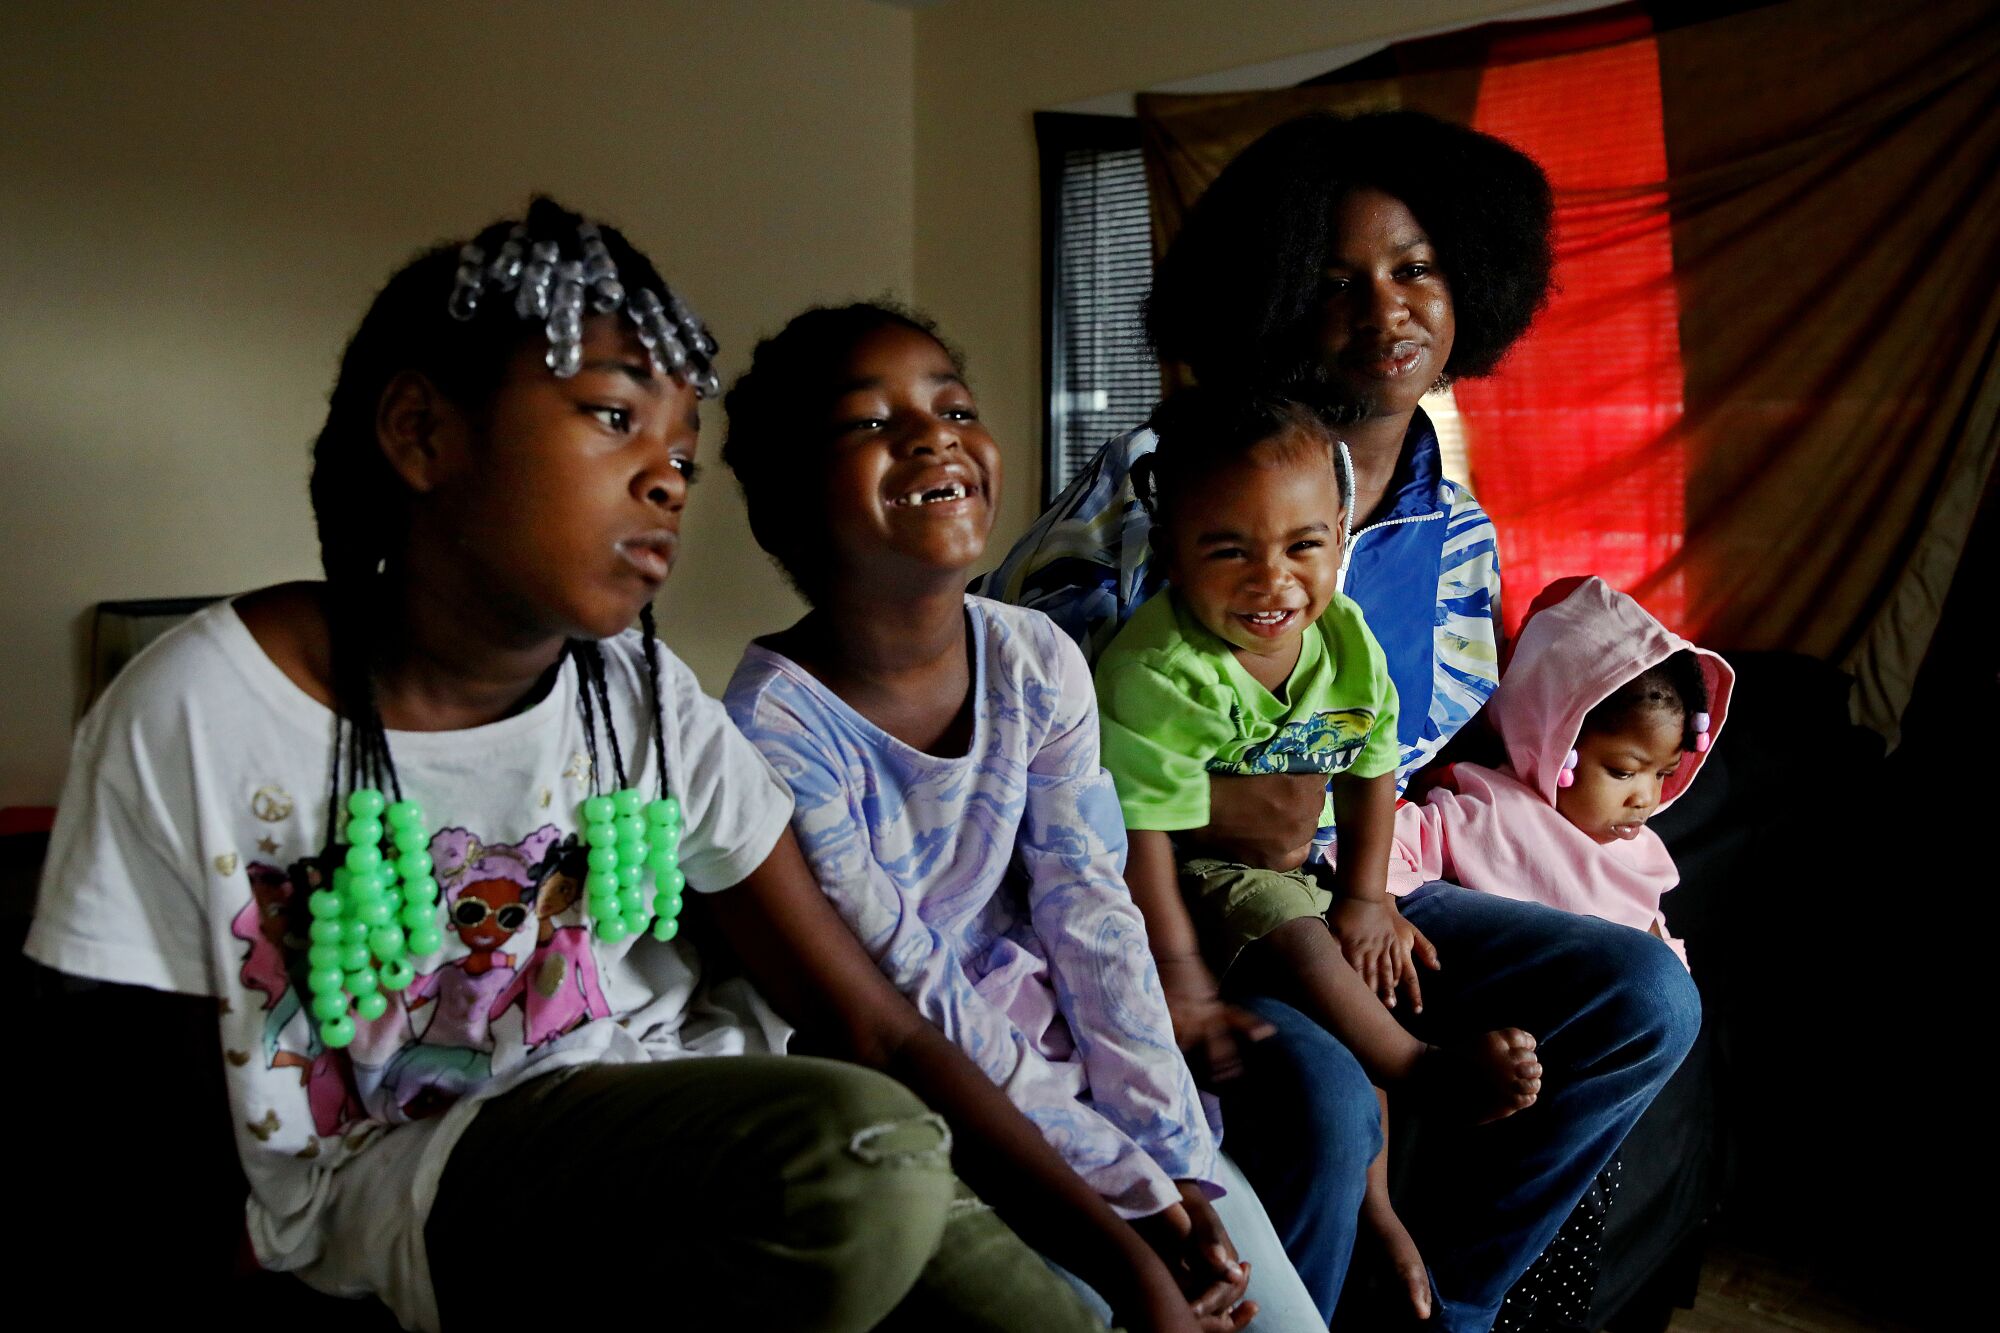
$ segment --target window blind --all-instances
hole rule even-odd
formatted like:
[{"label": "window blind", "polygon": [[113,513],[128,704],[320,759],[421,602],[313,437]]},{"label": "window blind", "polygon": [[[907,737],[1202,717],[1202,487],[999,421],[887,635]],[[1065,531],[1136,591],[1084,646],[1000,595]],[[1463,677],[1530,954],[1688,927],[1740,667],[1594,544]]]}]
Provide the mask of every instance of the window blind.
[{"label": "window blind", "polygon": [[1052,143],[1044,130],[1045,180],[1054,190],[1052,235],[1047,237],[1048,347],[1048,430],[1045,491],[1048,498],[1060,491],[1110,437],[1143,423],[1160,394],[1160,373],[1145,341],[1140,310],[1152,278],[1150,223],[1143,158],[1134,133],[1129,144]]}]

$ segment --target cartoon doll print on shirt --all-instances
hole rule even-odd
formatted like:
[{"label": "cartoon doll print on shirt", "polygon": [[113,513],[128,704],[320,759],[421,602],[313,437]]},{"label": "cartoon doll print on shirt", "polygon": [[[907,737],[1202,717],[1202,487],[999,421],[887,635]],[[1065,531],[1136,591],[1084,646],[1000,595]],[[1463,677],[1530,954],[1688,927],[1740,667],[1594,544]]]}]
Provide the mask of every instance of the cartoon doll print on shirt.
[{"label": "cartoon doll print on shirt", "polygon": [[500,1038],[528,1049],[609,1012],[579,904],[585,851],[551,824],[512,844],[486,843],[466,828],[441,829],[429,843],[447,917],[446,948],[436,959],[420,960],[417,978],[375,1022],[358,1023],[355,1041],[342,1052],[326,1050],[304,1006],[308,916],[304,902],[322,883],[329,856],[298,862],[286,870],[258,861],[244,867],[250,899],[232,918],[232,935],[246,946],[238,980],[261,1004],[261,1051],[265,1069],[297,1069],[311,1105],[316,1133],[332,1136],[367,1118],[393,1123],[437,1115],[491,1073],[497,1026],[517,1003],[523,1014]]},{"label": "cartoon doll print on shirt", "polygon": [[[307,920],[302,908],[306,897],[318,884],[318,869],[299,862],[288,872],[264,862],[252,862],[244,869],[251,888],[251,901],[232,919],[232,934],[249,946],[238,975],[245,988],[262,996],[263,1021],[260,1047],[267,1069],[294,1068],[307,1092],[316,1133],[331,1136],[365,1114],[351,1081],[347,1061],[338,1058],[319,1041],[316,1025],[303,1021],[296,1029],[304,1034],[303,1049],[286,1046],[285,1035],[299,1014],[305,986]],[[295,893],[294,882],[306,882],[307,893]]]},{"label": "cartoon doll print on shirt", "polygon": [[430,848],[451,931],[464,952],[447,949],[447,960],[430,972],[421,972],[402,997],[417,1032],[415,1042],[400,1049],[383,1072],[383,1082],[402,1118],[417,1119],[436,1114],[490,1076],[493,1045],[491,1022],[495,999],[506,989],[529,952],[522,937],[536,924],[531,903],[538,868],[560,833],[547,825],[516,845],[486,845],[465,828],[446,828],[433,837]]},{"label": "cartoon doll print on shirt", "polygon": [[538,937],[534,952],[495,1001],[489,1017],[495,1021],[518,1000],[524,1008],[526,1043],[531,1049],[592,1019],[610,1016],[612,1010],[602,990],[590,941],[590,929],[579,919],[560,926],[557,919],[578,904],[587,870],[587,850],[572,837],[553,848],[536,873],[536,884],[531,891]]}]

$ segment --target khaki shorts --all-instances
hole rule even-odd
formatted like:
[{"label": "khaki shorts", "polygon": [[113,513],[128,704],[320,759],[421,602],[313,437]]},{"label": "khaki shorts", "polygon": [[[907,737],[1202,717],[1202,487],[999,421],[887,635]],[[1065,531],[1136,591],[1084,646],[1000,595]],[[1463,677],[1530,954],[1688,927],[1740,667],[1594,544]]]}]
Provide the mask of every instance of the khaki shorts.
[{"label": "khaki shorts", "polygon": [[1262,869],[1214,858],[1194,857],[1179,864],[1180,885],[1210,966],[1218,978],[1226,974],[1245,946],[1291,920],[1306,917],[1324,919],[1334,897],[1306,867],[1288,871]]}]

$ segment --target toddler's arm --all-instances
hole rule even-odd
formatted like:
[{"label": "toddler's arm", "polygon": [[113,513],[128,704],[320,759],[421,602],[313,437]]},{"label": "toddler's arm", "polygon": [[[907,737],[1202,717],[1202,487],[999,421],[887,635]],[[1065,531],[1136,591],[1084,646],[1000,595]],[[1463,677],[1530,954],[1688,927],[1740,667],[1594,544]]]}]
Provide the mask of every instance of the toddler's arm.
[{"label": "toddler's arm", "polygon": [[1423,1010],[1416,961],[1434,969],[1439,965],[1435,949],[1415,927],[1402,918],[1386,889],[1388,865],[1394,842],[1396,789],[1394,770],[1366,778],[1347,772],[1335,776],[1330,784],[1338,831],[1337,860],[1327,879],[1335,900],[1327,917],[1350,964],[1390,1008],[1395,1006],[1397,988],[1405,989],[1415,1012]]},{"label": "toddler's arm", "polygon": [[[1168,832],[1203,829],[1211,823],[1207,761],[1232,734],[1225,698],[1191,700],[1186,685],[1143,663],[1131,661],[1099,669],[1096,681],[1103,760],[1113,777],[1128,836],[1127,886],[1144,919],[1177,1044],[1205,1061],[1211,1078],[1225,1078],[1237,1070],[1236,1034],[1262,1035],[1261,1021],[1220,1004],[1216,983],[1201,957],[1194,925],[1180,896],[1175,851]],[[1323,797],[1314,779],[1315,814]]]},{"label": "toddler's arm", "polygon": [[1125,880],[1144,920],[1150,947],[1162,985],[1176,1043],[1211,1081],[1223,1081],[1241,1072],[1240,1040],[1261,1040],[1271,1032],[1270,1025],[1252,1013],[1221,1001],[1217,982],[1201,954],[1195,927],[1179,891],[1176,857],[1170,835],[1154,830],[1128,830],[1130,848]]}]

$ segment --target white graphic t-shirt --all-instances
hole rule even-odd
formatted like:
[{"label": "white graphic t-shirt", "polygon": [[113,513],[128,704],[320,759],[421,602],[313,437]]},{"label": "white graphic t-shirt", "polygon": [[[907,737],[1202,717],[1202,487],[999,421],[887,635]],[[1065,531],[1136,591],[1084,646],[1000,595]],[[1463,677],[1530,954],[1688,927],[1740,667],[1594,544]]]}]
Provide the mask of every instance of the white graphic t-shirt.
[{"label": "white graphic t-shirt", "polygon": [[[418,978],[342,1051],[325,1049],[305,999],[306,899],[326,873],[333,715],[283,675],[226,602],[203,611],[134,660],[81,725],[26,948],[39,962],[73,975],[216,999],[236,1141],[251,1188],[246,1222],[260,1262],[336,1294],[379,1293],[408,1327],[438,1326],[422,1231],[447,1156],[481,1101],[559,1066],[783,1049],[787,1029],[741,981],[706,989],[693,949],[643,936],[607,945],[589,928],[580,890],[585,869],[577,809],[593,778],[570,662],[547,696],[519,715],[465,731],[389,734],[403,794],[426,810],[446,947],[417,963]],[[685,811],[681,864],[694,891],[735,885],[764,860],[789,823],[791,794],[679,660],[663,648],[659,657],[668,787]],[[634,633],[603,644],[616,731],[631,784],[650,794],[659,780],[642,643]],[[600,722],[600,790],[616,785]]]}]

